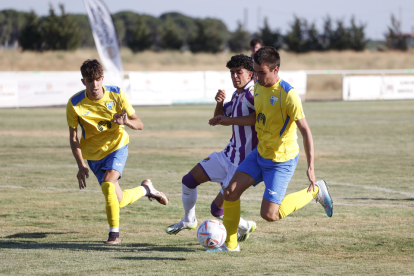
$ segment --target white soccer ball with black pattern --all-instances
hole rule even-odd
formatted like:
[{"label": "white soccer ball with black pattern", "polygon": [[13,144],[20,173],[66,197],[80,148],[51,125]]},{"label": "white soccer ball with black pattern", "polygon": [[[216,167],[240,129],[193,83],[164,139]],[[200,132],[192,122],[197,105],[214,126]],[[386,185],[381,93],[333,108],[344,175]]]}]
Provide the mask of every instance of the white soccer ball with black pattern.
[{"label": "white soccer ball with black pattern", "polygon": [[205,220],[199,227],[197,232],[197,236],[198,240],[203,247],[210,249],[216,248],[222,246],[226,240],[227,234],[226,230],[224,226],[221,221],[215,220]]}]

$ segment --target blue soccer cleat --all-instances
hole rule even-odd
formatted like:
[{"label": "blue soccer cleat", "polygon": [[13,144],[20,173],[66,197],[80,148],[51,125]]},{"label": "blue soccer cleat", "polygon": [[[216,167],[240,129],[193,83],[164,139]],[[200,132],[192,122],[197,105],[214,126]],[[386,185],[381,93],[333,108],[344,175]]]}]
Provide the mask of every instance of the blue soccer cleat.
[{"label": "blue soccer cleat", "polygon": [[318,193],[315,197],[316,202],[320,203],[323,206],[328,217],[332,217],[333,213],[333,202],[328,190],[328,186],[327,188],[326,183],[324,180],[320,180],[315,182],[315,185],[317,185],[319,189]]}]

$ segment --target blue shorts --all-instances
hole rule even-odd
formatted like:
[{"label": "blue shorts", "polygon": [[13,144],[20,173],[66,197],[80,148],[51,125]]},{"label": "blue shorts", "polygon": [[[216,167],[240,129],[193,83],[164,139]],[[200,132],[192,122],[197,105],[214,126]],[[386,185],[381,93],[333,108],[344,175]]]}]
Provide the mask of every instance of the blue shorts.
[{"label": "blue shorts", "polygon": [[119,180],[122,176],[122,174],[128,155],[128,145],[125,146],[109,154],[104,158],[100,160],[92,161],[87,159],[89,167],[93,172],[97,178],[100,185],[102,184],[106,170],[114,169],[120,173]]},{"label": "blue shorts", "polygon": [[248,174],[254,178],[255,182],[255,186],[264,180],[266,187],[263,198],[280,205],[284,197],[290,180],[296,168],[299,158],[299,154],[294,158],[287,161],[278,163],[268,159],[262,158],[259,154],[256,147],[239,166],[237,170]]}]

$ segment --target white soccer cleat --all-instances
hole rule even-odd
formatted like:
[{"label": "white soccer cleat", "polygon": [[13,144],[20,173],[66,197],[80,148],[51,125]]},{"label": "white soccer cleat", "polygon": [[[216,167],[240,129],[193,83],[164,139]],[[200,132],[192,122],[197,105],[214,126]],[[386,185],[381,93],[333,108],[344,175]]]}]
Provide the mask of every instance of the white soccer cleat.
[{"label": "white soccer cleat", "polygon": [[151,202],[153,198],[154,199],[157,200],[160,204],[165,205],[167,205],[169,200],[168,199],[165,195],[165,194],[155,189],[150,179],[147,179],[142,182],[141,186],[144,187],[147,192],[147,194],[146,195]]},{"label": "white soccer cleat", "polygon": [[319,189],[318,193],[315,197],[316,202],[320,203],[323,206],[328,217],[332,217],[333,213],[333,202],[328,190],[329,187],[326,186],[326,182],[324,180],[320,180],[315,182],[315,185],[317,185]]},{"label": "white soccer cleat", "polygon": [[253,221],[247,221],[248,225],[249,223],[249,228],[247,229],[238,228],[237,237],[238,242],[242,242],[247,240],[252,232],[256,230],[257,228],[257,226],[255,222]]},{"label": "white soccer cleat", "polygon": [[166,228],[166,233],[171,235],[174,234],[174,235],[178,233],[182,230],[186,229],[191,230],[196,228],[198,224],[197,219],[196,219],[192,222],[185,222],[183,218],[181,221],[175,224],[171,225]]},{"label": "white soccer cleat", "polygon": [[235,249],[231,250],[225,245],[227,244],[223,244],[222,246],[217,248],[211,249],[206,250],[206,252],[222,252],[226,251],[235,252],[239,252],[240,250],[239,244]]}]

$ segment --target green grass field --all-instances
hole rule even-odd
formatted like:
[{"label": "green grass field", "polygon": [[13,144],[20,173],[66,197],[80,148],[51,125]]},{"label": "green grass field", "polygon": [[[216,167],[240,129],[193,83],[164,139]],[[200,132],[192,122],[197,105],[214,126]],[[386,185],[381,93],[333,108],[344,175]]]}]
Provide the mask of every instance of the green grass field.
[{"label": "green grass field", "polygon": [[[374,102],[304,102],[305,113],[313,134],[316,152],[316,176],[328,182],[334,202],[334,215],[329,219],[319,204],[311,203],[281,221],[270,223],[261,219],[259,212],[264,185],[247,190],[242,199],[242,217],[257,222],[258,228],[249,240],[241,244],[241,253],[206,253],[196,240],[196,230],[182,232],[173,237],[164,233],[167,226],[180,220],[183,214],[181,199],[181,179],[195,164],[213,151],[221,151],[230,139],[230,127],[210,127],[207,120],[212,117],[214,106],[190,106],[136,107],[137,114],[145,124],[143,131],[130,131],[130,155],[120,183],[124,189],[139,185],[145,178],[151,178],[158,189],[165,192],[170,198],[170,205],[164,206],[144,198],[121,210],[121,227],[122,245],[113,247],[104,246],[108,228],[106,220],[104,199],[94,175],[87,180],[87,189],[79,192],[76,178],[77,168],[69,147],[68,131],[64,108],[0,109],[0,189],[0,275],[283,275],[414,275],[414,101],[378,101]],[[199,222],[210,218],[210,204],[220,187],[215,183],[206,183],[198,188],[197,214]],[[298,167],[288,189],[288,193],[307,187],[306,162],[302,151]]]}]

